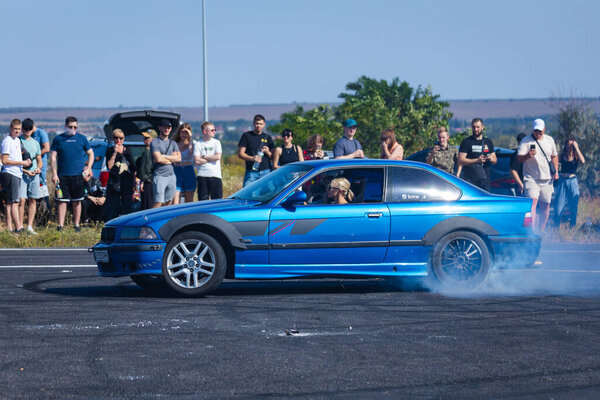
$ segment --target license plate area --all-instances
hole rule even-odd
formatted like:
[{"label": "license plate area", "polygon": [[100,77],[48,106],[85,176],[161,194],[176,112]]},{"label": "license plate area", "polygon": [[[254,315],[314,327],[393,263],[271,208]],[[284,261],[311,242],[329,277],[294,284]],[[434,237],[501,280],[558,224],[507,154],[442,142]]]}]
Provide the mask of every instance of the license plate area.
[{"label": "license plate area", "polygon": [[109,257],[108,250],[102,249],[98,249],[100,250],[95,250],[93,251],[94,257],[96,263],[108,263],[109,261]]}]

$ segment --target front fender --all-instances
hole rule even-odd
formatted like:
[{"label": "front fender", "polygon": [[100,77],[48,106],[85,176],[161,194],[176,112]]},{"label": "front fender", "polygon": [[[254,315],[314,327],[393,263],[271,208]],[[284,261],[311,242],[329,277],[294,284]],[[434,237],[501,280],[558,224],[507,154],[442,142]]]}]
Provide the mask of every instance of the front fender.
[{"label": "front fender", "polygon": [[246,246],[240,233],[231,223],[217,216],[210,214],[199,213],[195,214],[191,214],[181,215],[171,219],[159,229],[159,234],[164,241],[168,242],[175,233],[186,227],[196,225],[207,225],[219,230],[225,235],[234,248],[242,249],[246,249]]}]

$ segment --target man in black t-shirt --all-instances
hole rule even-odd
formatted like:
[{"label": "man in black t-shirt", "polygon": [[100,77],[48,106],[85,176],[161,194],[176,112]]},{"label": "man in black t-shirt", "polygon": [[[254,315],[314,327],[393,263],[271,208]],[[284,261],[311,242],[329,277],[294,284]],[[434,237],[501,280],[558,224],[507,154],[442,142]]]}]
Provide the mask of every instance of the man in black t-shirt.
[{"label": "man in black t-shirt", "polygon": [[262,115],[255,115],[253,122],[254,130],[243,133],[238,145],[238,157],[245,161],[246,167],[246,171],[243,185],[245,186],[257,180],[271,171],[271,162],[270,158],[274,149],[274,144],[271,136],[264,133],[263,130],[266,124],[265,119]]},{"label": "man in black t-shirt", "polygon": [[471,123],[472,131],[472,135],[464,139],[460,145],[458,158],[459,164],[463,166],[463,179],[489,192],[491,183],[490,176],[490,164],[497,164],[497,159],[492,141],[483,137],[483,132],[485,128],[483,122],[480,118],[474,118]]}]

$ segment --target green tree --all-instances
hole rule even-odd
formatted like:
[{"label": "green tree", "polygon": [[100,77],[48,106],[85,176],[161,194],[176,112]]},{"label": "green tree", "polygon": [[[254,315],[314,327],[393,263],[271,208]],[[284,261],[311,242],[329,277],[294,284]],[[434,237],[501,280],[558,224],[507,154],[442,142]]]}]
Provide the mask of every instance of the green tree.
[{"label": "green tree", "polygon": [[324,137],[326,148],[332,148],[334,143],[339,138],[342,131],[342,126],[340,122],[336,121],[334,111],[331,106],[324,104],[310,110],[306,111],[300,106],[290,113],[285,113],[281,115],[280,123],[270,126],[269,131],[275,134],[280,134],[282,130],[286,128],[291,129],[294,133],[294,142],[305,148],[307,140],[311,135],[318,133]]},{"label": "green tree", "polygon": [[413,89],[406,81],[400,82],[399,78],[395,78],[389,83],[385,80],[377,80],[362,76],[356,81],[346,85],[346,92],[339,95],[344,101],[335,111],[339,122],[351,117],[357,121],[359,129],[357,137],[369,157],[378,157],[380,152],[380,132],[386,129],[394,129],[398,140],[403,146],[407,155],[431,145],[435,140],[437,132],[437,126],[447,126],[452,115],[447,109],[450,104],[439,100],[439,95],[433,94],[431,87]]}]

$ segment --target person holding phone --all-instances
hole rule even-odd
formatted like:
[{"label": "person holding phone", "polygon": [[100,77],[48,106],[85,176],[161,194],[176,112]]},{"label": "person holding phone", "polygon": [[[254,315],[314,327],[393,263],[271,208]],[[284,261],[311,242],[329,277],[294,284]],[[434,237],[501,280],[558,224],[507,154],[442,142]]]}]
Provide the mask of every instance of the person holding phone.
[{"label": "person holding phone", "polygon": [[438,138],[434,146],[428,154],[426,159],[426,163],[451,174],[456,174],[456,176],[460,176],[462,168],[458,163],[458,150],[455,146],[450,146],[448,142],[449,138],[447,127],[443,126],[438,128],[437,138]]},{"label": "person holding phone", "polygon": [[[545,122],[541,119],[536,119],[533,124],[533,133],[527,136],[520,142],[517,157],[518,161],[523,163],[523,179],[525,195],[532,199],[532,224],[535,231],[540,233],[544,232],[549,216],[549,211],[553,191],[554,193],[553,181],[559,179],[558,170],[558,156],[555,143],[552,137],[545,134]],[[538,216],[537,211],[538,202],[539,202],[540,212]],[[550,163],[552,163],[554,171],[551,171]]]},{"label": "person holding phone", "polygon": [[472,135],[464,139],[460,146],[458,159],[459,165],[463,166],[463,179],[485,190],[489,191],[491,186],[490,171],[490,165],[497,163],[497,159],[494,149],[493,143],[490,139],[483,137],[485,127],[481,118],[474,118],[471,123]]}]

